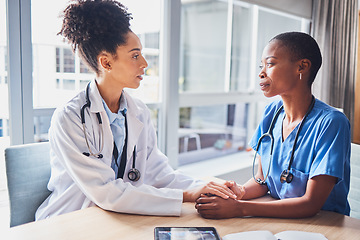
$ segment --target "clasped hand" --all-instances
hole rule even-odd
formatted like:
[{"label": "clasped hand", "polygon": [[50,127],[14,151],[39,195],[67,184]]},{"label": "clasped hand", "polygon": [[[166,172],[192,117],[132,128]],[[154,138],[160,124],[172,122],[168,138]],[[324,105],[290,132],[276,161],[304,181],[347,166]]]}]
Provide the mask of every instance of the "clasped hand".
[{"label": "clasped hand", "polygon": [[237,206],[238,200],[242,199],[245,194],[245,187],[237,184],[233,181],[227,181],[223,184],[219,184],[211,182],[205,186],[209,189],[214,189],[214,185],[216,185],[216,191],[203,192],[196,200],[195,207],[200,215],[205,218],[229,218],[233,217],[238,216],[237,210],[238,210]]}]

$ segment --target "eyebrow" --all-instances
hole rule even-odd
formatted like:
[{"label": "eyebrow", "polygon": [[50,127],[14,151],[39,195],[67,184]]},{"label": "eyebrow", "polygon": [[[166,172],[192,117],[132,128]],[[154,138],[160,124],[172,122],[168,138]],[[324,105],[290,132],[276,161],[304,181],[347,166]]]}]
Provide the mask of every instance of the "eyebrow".
[{"label": "eyebrow", "polygon": [[128,52],[137,51],[141,51],[141,49],[139,48],[134,48],[132,49]]},{"label": "eyebrow", "polygon": [[273,56],[269,56],[264,59],[267,60],[271,58],[273,58],[277,59],[277,57]]}]

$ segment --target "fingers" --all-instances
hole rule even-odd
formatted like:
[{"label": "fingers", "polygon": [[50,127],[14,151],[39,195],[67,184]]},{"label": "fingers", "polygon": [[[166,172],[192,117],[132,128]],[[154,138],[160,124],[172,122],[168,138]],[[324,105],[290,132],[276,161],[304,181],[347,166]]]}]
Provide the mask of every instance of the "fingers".
[{"label": "fingers", "polygon": [[240,192],[235,194],[238,196],[237,199],[242,199],[242,198],[245,194],[246,190],[245,192],[245,187],[243,186],[239,186],[239,188]]},{"label": "fingers", "polygon": [[232,190],[237,197],[236,199],[241,199],[245,194],[245,187],[241,185],[237,185],[234,181],[228,181],[224,184],[229,187],[228,188]]},{"label": "fingers", "polygon": [[205,187],[207,192],[204,193],[208,193],[216,195],[225,199],[231,198],[236,199],[237,195],[228,187],[226,183],[225,184],[221,184],[213,182],[209,182]]},{"label": "fingers", "polygon": [[235,185],[237,184],[233,181],[226,181],[224,184],[228,187],[230,188],[234,186]]},{"label": "fingers", "polygon": [[231,189],[237,196],[238,201],[239,199],[243,199],[242,198],[245,194],[245,187],[241,185],[236,186]]},{"label": "fingers", "polygon": [[212,197],[209,197],[203,194],[196,200],[195,208],[199,211],[198,212],[201,210],[205,210],[214,209],[215,205],[214,203],[216,196]]},{"label": "fingers", "polygon": [[206,194],[201,194],[201,195],[196,201],[196,203],[202,204],[209,203],[213,202],[216,196],[209,196]]},{"label": "fingers", "polygon": [[215,219],[228,218],[229,215],[231,217],[227,211],[227,207],[225,203],[226,202],[230,201],[234,201],[235,200],[227,199],[229,200],[224,200],[221,198],[217,196],[208,197],[204,195],[200,195],[202,196],[196,200],[195,208],[196,208],[198,213],[204,218]]}]

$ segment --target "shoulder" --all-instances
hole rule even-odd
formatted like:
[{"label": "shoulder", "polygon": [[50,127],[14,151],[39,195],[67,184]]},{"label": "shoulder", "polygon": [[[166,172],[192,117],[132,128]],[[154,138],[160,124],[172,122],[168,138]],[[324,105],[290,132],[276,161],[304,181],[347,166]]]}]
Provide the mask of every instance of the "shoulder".
[{"label": "shoulder", "polygon": [[350,123],[348,119],[344,113],[338,109],[335,108],[317,99],[316,100],[314,107],[314,115],[321,125],[335,125],[340,127],[341,126],[345,126],[350,128]]},{"label": "shoulder", "polygon": [[273,117],[277,111],[283,104],[282,100],[280,99],[278,100],[276,100],[266,105],[265,109],[264,110],[264,118],[271,117],[269,118],[273,118]]},{"label": "shoulder", "polygon": [[124,95],[126,99],[128,106],[128,111],[135,115],[140,115],[145,113],[149,111],[149,110],[145,103],[143,102],[139,99],[131,96],[125,91],[124,90]]},{"label": "shoulder", "polygon": [[79,93],[66,103],[56,108],[56,110],[55,110],[52,118],[52,122],[55,121],[59,121],[60,123],[64,121],[70,121],[74,119],[75,118],[80,118],[80,113],[82,106],[86,103],[84,90],[83,91]]}]

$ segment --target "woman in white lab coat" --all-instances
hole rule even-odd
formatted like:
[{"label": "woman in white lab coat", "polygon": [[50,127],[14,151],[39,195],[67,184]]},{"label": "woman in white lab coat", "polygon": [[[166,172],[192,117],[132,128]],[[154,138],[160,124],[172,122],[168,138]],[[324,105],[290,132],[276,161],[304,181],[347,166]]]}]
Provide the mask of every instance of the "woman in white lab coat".
[{"label": "woman in white lab coat", "polygon": [[168,163],[167,157],[158,150],[155,131],[151,122],[150,113],[145,104],[129,96],[123,88],[138,88],[147,63],[141,53],[142,48],[139,38],[129,29],[131,16],[120,3],[110,0],[104,1],[80,1],[70,4],[64,11],[63,25],[60,33],[72,44],[73,50],[78,52],[82,58],[96,74],[96,79],[89,84],[87,88],[72,99],[64,106],[57,109],[53,115],[49,132],[49,139],[51,147],[51,176],[48,187],[52,193],[39,208],[36,214],[37,220],[85,208],[96,205],[104,209],[113,211],[149,215],[180,215],[182,202],[195,200],[203,193],[215,194],[225,198],[236,197],[226,185],[211,183],[206,184],[183,175],[173,170]]}]

